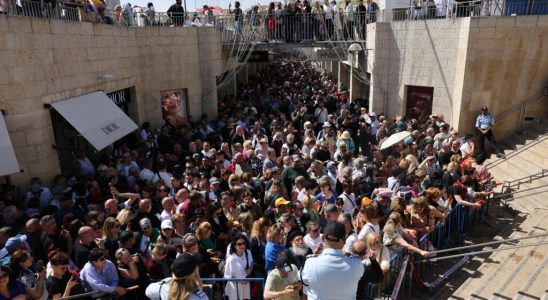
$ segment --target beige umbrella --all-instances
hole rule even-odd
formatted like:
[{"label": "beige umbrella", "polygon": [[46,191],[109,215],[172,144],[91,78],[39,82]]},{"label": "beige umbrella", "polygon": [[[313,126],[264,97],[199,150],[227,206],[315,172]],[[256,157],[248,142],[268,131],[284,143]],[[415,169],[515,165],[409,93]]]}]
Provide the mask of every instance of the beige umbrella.
[{"label": "beige umbrella", "polygon": [[411,135],[411,132],[407,131],[404,131],[393,134],[389,137],[383,141],[382,141],[380,146],[380,150],[383,150],[388,148],[400,142]]}]

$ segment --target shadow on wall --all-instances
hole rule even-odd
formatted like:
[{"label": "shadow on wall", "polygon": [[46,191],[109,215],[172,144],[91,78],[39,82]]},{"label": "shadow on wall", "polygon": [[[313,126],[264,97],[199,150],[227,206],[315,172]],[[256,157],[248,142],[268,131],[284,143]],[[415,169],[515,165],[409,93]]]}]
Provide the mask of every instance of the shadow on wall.
[{"label": "shadow on wall", "polygon": [[[428,37],[428,39],[433,50],[436,64],[440,72],[441,77],[443,82],[443,87],[442,87],[446,92],[447,97],[448,95],[449,107],[453,108],[453,104],[452,93],[448,87],[447,80],[443,71],[443,69],[436,47],[434,47],[434,41],[432,37],[431,30],[429,24],[426,20],[423,20]],[[445,114],[446,116],[450,116],[452,114]],[[438,88],[440,87],[436,87],[434,88]]]}]

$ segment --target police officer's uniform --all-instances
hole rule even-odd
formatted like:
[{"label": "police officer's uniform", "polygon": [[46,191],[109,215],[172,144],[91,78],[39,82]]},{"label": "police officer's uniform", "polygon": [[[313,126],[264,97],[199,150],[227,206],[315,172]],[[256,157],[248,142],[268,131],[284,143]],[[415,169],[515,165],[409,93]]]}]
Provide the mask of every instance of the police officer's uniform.
[{"label": "police officer's uniform", "polygon": [[[308,299],[315,300],[315,299],[338,300],[355,299],[357,290],[358,283],[364,272],[363,264],[358,256],[348,256],[344,255],[342,249],[325,248],[320,255],[309,257],[306,261],[301,273],[301,278],[304,284],[308,286]],[[336,237],[340,240],[344,240],[345,234],[344,227],[341,223],[335,222],[329,222],[324,230],[325,238]]]}]

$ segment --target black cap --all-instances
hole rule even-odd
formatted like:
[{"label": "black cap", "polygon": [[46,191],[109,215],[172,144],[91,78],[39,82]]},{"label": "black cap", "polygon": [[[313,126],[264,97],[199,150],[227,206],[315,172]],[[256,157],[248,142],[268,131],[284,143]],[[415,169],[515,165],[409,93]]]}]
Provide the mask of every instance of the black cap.
[{"label": "black cap", "polygon": [[289,258],[283,253],[281,254],[280,254],[276,260],[276,268],[284,272],[291,272],[292,270],[291,264]]},{"label": "black cap", "polygon": [[345,228],[343,224],[335,221],[329,221],[325,227],[324,231],[324,235],[327,241],[337,242],[345,238],[346,234],[346,232]]},{"label": "black cap", "polygon": [[297,236],[304,236],[304,234],[300,231],[302,230],[296,229],[298,230],[293,230],[288,234],[287,239],[288,242],[292,242]]},{"label": "black cap", "polygon": [[172,270],[175,277],[179,278],[187,276],[193,273],[202,260],[200,253],[192,254],[185,252],[181,253],[175,260],[172,266]]},{"label": "black cap", "polygon": [[470,134],[466,134],[464,138],[464,140],[468,140],[472,138],[473,136],[474,138],[474,135],[469,133]]}]

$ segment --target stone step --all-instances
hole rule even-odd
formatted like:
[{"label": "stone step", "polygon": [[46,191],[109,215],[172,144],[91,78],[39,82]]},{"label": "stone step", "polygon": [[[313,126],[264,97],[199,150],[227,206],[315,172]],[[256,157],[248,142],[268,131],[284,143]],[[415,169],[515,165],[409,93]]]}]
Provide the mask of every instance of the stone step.
[{"label": "stone step", "polygon": [[[520,272],[525,272],[524,267],[529,260],[530,256],[531,248],[527,247],[511,250],[499,251],[496,256],[486,261],[479,269],[481,274],[489,275],[477,279],[469,286],[470,296],[472,298],[487,298],[491,296],[499,290],[501,286],[506,284],[513,279],[523,279],[527,278],[527,275],[522,276]],[[538,239],[531,239],[526,241],[533,243]],[[489,263],[491,261],[498,261],[498,264]],[[508,245],[503,245],[500,247],[508,247]]]},{"label": "stone step", "polygon": [[[536,278],[534,266],[541,265],[543,264],[544,256],[543,252],[548,249],[547,245],[540,245],[538,246],[523,248],[523,256],[518,256],[518,254],[511,256],[510,263],[507,264],[503,273],[497,276],[497,284],[492,284],[495,289],[491,297],[491,300],[508,297],[513,298],[517,293],[525,281]],[[545,241],[545,238],[540,238],[538,239],[532,239],[521,242],[518,244],[532,244]]]},{"label": "stone step", "polygon": [[542,296],[546,291],[547,284],[548,280],[548,257],[545,257],[542,264],[538,266],[530,279],[526,281],[524,285],[518,290],[514,298],[514,299],[518,300],[527,299],[533,299],[537,298],[539,299],[543,299]]},{"label": "stone step", "polygon": [[[483,288],[495,281],[498,282],[498,277],[500,272],[505,269],[504,265],[508,263],[507,260],[511,253],[519,254],[520,250],[529,248],[523,248],[519,249],[494,252],[487,258],[481,264],[475,271],[453,294],[450,298],[459,299],[467,299],[472,298],[472,293],[483,298],[486,294],[482,292]],[[527,235],[538,234],[540,226],[546,227],[546,213],[539,213],[535,214],[523,214],[519,215],[514,218],[515,222],[512,222],[493,239],[495,240],[522,237]],[[505,247],[504,244],[498,247]],[[532,240],[523,241],[528,242]],[[490,294],[486,296],[492,296]],[[526,218],[523,220],[519,219]]]}]

